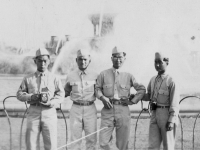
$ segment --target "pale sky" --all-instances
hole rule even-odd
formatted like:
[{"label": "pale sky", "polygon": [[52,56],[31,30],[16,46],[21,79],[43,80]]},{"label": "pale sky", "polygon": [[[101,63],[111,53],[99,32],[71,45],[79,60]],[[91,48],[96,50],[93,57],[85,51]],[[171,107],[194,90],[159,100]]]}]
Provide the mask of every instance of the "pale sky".
[{"label": "pale sky", "polygon": [[[192,73],[186,61],[191,51],[199,51],[200,47],[200,0],[1,0],[0,11],[0,45],[3,41],[8,45],[25,48],[35,49],[41,46],[43,42],[49,40],[51,35],[62,36],[67,34],[75,38],[85,38],[93,36],[93,27],[88,17],[89,15],[102,12],[103,14],[110,13],[115,15],[114,22],[114,31],[112,36],[105,40],[105,46],[100,55],[96,53],[94,65],[103,63],[105,68],[98,68],[100,69],[104,69],[111,65],[110,56],[111,52],[109,45],[112,39],[114,39],[123,45],[125,45],[124,49],[128,52],[126,64],[125,66],[130,70],[129,68],[132,67],[131,71],[139,78],[147,73],[149,77],[155,74],[155,70],[153,66],[154,51],[167,51],[170,56],[170,66],[169,70],[177,76],[183,84],[186,78],[180,79],[185,72],[188,77],[192,76]],[[194,41],[190,38],[194,36]],[[195,87],[200,87],[197,83]],[[4,57],[1,54],[0,59]],[[102,61],[101,57],[105,57]]]},{"label": "pale sky", "polygon": [[115,35],[118,36],[123,36],[130,39],[134,39],[134,36],[137,36],[138,46],[143,43],[143,41],[149,38],[157,40],[160,34],[172,35],[177,34],[181,35],[182,40],[186,40],[185,37],[195,35],[199,41],[200,23],[200,1],[196,0],[169,0],[165,1],[157,0],[141,0],[137,1],[129,0],[8,0],[1,0],[0,11],[0,40],[10,44],[18,46],[37,47],[43,41],[44,41],[52,35],[62,35],[69,34],[74,37],[79,36],[87,37],[92,35],[93,33],[92,25],[88,19],[88,14],[96,13],[100,13],[103,5],[104,13],[113,13],[117,14],[115,19],[116,21],[114,25],[116,26]]}]

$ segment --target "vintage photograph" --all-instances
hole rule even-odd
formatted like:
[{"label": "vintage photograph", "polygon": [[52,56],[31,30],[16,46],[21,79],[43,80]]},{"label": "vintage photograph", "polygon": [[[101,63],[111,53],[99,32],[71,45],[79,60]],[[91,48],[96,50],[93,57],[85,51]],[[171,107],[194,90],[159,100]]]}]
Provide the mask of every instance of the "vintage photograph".
[{"label": "vintage photograph", "polygon": [[0,9],[0,131],[0,150],[196,150],[200,149],[200,12],[200,1],[196,0],[102,0],[1,0]]}]

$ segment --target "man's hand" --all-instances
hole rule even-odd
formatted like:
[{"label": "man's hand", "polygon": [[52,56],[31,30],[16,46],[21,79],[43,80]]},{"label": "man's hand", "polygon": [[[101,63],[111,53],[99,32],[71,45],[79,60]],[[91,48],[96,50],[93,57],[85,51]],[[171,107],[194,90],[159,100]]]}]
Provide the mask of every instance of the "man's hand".
[{"label": "man's hand", "polygon": [[45,106],[51,107],[51,102],[48,100],[46,103],[40,102],[39,103]]},{"label": "man's hand", "polygon": [[122,98],[120,99],[122,104],[123,105],[125,106],[135,104],[128,98]]},{"label": "man's hand", "polygon": [[40,95],[38,94],[33,94],[31,97],[31,101],[39,102],[40,100]]},{"label": "man's hand", "polygon": [[169,131],[173,130],[174,126],[174,123],[170,122],[167,122],[166,126],[166,130]]},{"label": "man's hand", "polygon": [[113,107],[108,98],[103,96],[102,95],[100,99],[103,103],[105,108],[108,109],[113,108]]},{"label": "man's hand", "polygon": [[45,106],[51,107],[51,102],[48,94],[44,96],[46,97],[44,98],[47,98],[47,102],[44,102],[40,101],[39,103]]}]

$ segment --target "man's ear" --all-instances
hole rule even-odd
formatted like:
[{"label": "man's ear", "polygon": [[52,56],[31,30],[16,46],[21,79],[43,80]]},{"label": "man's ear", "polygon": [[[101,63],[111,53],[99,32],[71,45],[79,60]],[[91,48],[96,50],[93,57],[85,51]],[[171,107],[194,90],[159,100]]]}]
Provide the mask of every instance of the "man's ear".
[{"label": "man's ear", "polygon": [[76,61],[77,63],[77,59],[76,57]]},{"label": "man's ear", "polygon": [[34,59],[34,63],[36,64],[36,59]]}]

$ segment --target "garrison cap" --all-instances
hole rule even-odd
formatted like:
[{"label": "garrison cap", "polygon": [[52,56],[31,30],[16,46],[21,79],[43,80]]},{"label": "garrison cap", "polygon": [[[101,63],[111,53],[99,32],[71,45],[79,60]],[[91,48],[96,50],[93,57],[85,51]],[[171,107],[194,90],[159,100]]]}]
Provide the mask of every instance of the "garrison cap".
[{"label": "garrison cap", "polygon": [[112,56],[114,54],[121,53],[125,53],[124,49],[119,47],[120,46],[115,46],[112,50]]},{"label": "garrison cap", "polygon": [[79,49],[77,52],[77,58],[83,56],[90,56],[90,54],[88,50],[89,49]]},{"label": "garrison cap", "polygon": [[33,58],[35,59],[40,56],[44,56],[45,55],[50,56],[50,55],[46,48],[39,48],[36,52],[36,56]]},{"label": "garrison cap", "polygon": [[163,52],[156,52],[155,54],[155,58],[161,58],[167,60],[165,61],[169,61],[169,58],[167,54]]}]

